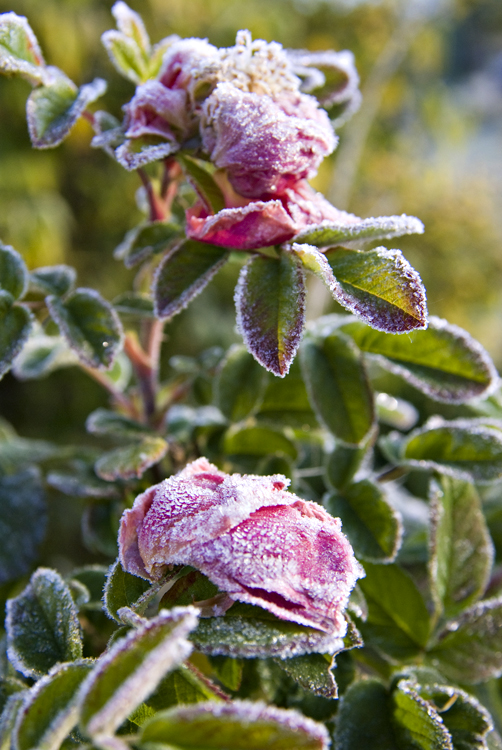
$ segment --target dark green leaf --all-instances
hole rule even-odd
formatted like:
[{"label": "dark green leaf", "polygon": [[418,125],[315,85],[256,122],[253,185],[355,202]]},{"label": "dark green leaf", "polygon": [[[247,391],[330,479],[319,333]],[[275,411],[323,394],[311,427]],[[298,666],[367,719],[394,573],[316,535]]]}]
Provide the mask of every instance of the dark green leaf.
[{"label": "dark green leaf", "polygon": [[365,458],[368,454],[368,446],[354,447],[341,444],[338,444],[329,455],[326,464],[326,479],[329,485],[336,489],[342,489],[351,482],[361,467]]},{"label": "dark green leaf", "polygon": [[170,608],[176,605],[187,605],[213,598],[218,592],[218,587],[199,571],[185,567],[180,572],[180,577],[168,590],[164,595],[161,601],[161,606]]},{"label": "dark green leaf", "polygon": [[367,679],[356,682],[348,688],[341,701],[337,717],[335,740],[337,750],[399,750],[395,739],[391,716],[391,711],[389,694],[383,684],[373,679]]},{"label": "dark green leaf", "polygon": [[71,290],[75,283],[77,274],[75,268],[62,264],[37,268],[30,273],[30,285],[46,294],[52,294],[58,296],[62,296]]},{"label": "dark green leaf", "polygon": [[9,293],[2,290],[0,293],[0,378],[11,368],[13,361],[20,351],[27,340],[29,335],[32,323],[32,315],[26,308],[20,305],[12,306],[13,298]]},{"label": "dark green leaf", "polygon": [[85,586],[89,594],[89,599],[84,608],[87,609],[98,609],[101,611],[103,607],[103,599],[104,589],[106,582],[108,570],[105,566],[95,564],[82,567],[72,571],[71,576],[71,582],[77,582]]},{"label": "dark green leaf", "polygon": [[488,584],[492,566],[494,553],[493,546],[486,524],[479,496],[474,486],[470,483],[443,476],[438,483],[433,483],[431,494],[430,569],[431,589],[439,614],[444,610],[445,617],[454,617],[482,596]]},{"label": "dark green leaf", "polygon": [[365,479],[354,484],[350,484],[339,494],[334,493],[328,496],[324,504],[332,515],[341,519],[343,529],[354,549],[356,556],[361,559],[379,563],[393,561],[401,544],[402,528],[400,518],[389,503],[380,487],[369,480]]},{"label": "dark green leaf", "polygon": [[228,455],[234,455],[267,456],[273,454],[283,454],[295,460],[297,456],[297,450],[293,443],[281,432],[264,426],[243,427],[243,428],[236,426],[231,428],[225,433],[223,447],[224,452]]},{"label": "dark green leaf", "polygon": [[155,317],[152,299],[148,295],[131,292],[125,292],[113,300],[113,305],[116,311],[121,315],[142,318],[149,318],[151,319]]},{"label": "dark green leaf", "polygon": [[190,653],[191,647],[186,637],[197,623],[196,609],[189,607],[175,610],[171,612],[165,610],[151,620],[143,620],[139,627],[115,643],[97,663],[82,688],[80,699],[80,716],[81,726],[85,734],[91,737],[113,733],[128,716],[135,709],[153,692],[165,674],[171,671],[184,661]]},{"label": "dark green leaf", "polygon": [[225,200],[222,191],[209,172],[192,159],[185,156],[180,156],[179,159],[187,175],[188,179],[210,212],[215,214],[225,208]]},{"label": "dark green leaf", "polygon": [[261,404],[267,382],[264,371],[244,346],[234,345],[229,351],[220,365],[215,382],[215,402],[225,417],[232,422],[239,422],[257,410]]},{"label": "dark green leaf", "polygon": [[399,740],[399,747],[416,747],[422,750],[454,750],[451,736],[443,722],[441,717],[432,704],[421,697],[416,690],[414,682],[402,680],[394,691],[392,698],[394,706],[393,715],[396,734]]},{"label": "dark green leaf", "polygon": [[123,508],[122,503],[118,504],[111,502],[97,502],[86,504],[81,519],[82,540],[86,548],[90,551],[96,554],[103,554],[110,558],[116,557],[118,551],[117,546],[117,537],[119,529],[120,518]]},{"label": "dark green leaf", "polygon": [[340,224],[323,222],[321,226],[305,229],[295,237],[295,242],[305,243],[319,247],[342,245],[358,244],[363,241],[370,241],[384,239],[390,239],[403,235],[423,233],[424,229],[422,222],[415,217],[403,215],[395,216],[360,219],[351,223]]},{"label": "dark green leaf", "polygon": [[39,568],[32,576],[28,585],[20,595],[13,599],[8,600],[6,625],[9,657],[15,668],[26,676],[36,679],[46,673],[57,663],[77,659],[82,656],[82,644],[77,613],[69,588],[59,574],[49,569]]},{"label": "dark green leaf", "polygon": [[326,633],[278,618],[260,608],[249,605],[234,605],[225,617],[216,617],[200,620],[199,625],[190,638],[196,649],[210,655],[219,655],[248,658],[261,657],[275,657],[288,658],[313,653],[334,653],[344,649],[343,640]]},{"label": "dark green leaf", "polygon": [[235,293],[237,324],[246,346],[253,356],[268,370],[281,377],[287,374],[301,339],[305,315],[305,278],[301,263],[293,254],[284,252],[277,259],[258,255],[251,258],[241,271]]},{"label": "dark green leaf", "polygon": [[493,724],[487,711],[474,697],[459,689],[444,685],[433,684],[424,686],[419,684],[415,688],[420,697],[432,703],[434,707],[438,712],[452,738],[454,750],[488,750],[485,742],[487,733],[493,728]]},{"label": "dark green leaf", "polygon": [[121,566],[118,560],[111,566],[108,574],[104,591],[104,607],[108,615],[119,622],[121,621],[117,611],[123,607],[130,607],[140,614],[144,612],[149,601],[148,595],[154,589],[156,594],[158,587],[152,587],[150,582],[124,571]]},{"label": "dark green leaf", "polygon": [[492,482],[502,477],[502,432],[478,424],[476,420],[459,420],[448,422],[435,416],[423,427],[414,431],[405,437],[395,433],[381,439],[381,445],[391,460],[420,471],[434,470],[458,479],[474,482]]},{"label": "dark green leaf", "polygon": [[[4,676],[6,677],[0,677],[0,714],[1,714],[7,702],[11,696],[24,690],[27,686],[24,682],[14,677]],[[0,738],[1,736],[1,730],[0,732]],[[1,743],[0,747],[2,747]]]},{"label": "dark green leaf", "polygon": [[0,477],[0,505],[2,509],[0,520],[0,584],[19,577],[27,573],[33,563],[37,560],[39,547],[45,535],[47,515],[44,490],[40,472],[34,468],[30,468],[18,474]]},{"label": "dark green leaf", "polygon": [[46,301],[51,314],[68,344],[77,354],[82,362],[90,367],[107,369],[111,366],[116,355],[121,347],[123,331],[118,317],[111,305],[102,298],[96,290],[80,288],[76,290],[63,301],[54,296],[49,296]]},{"label": "dark green leaf", "polygon": [[41,333],[36,333],[28,338],[22,350],[17,356],[13,365],[13,374],[20,380],[28,380],[42,378],[47,376],[54,371],[62,367],[78,364],[78,356],[68,346],[64,339],[59,336],[48,336]]},{"label": "dark green leaf", "polygon": [[237,691],[241,685],[243,674],[244,664],[244,660],[223,656],[213,656],[208,658],[211,665],[215,672],[220,683],[225,687],[233,691]]},{"label": "dark green leaf", "polygon": [[92,660],[69,663],[55,667],[48,675],[39,680],[26,697],[16,723],[15,736],[15,745],[18,750],[57,750],[65,738],[78,721],[78,708],[76,702],[78,689],[92,667]]},{"label": "dark green leaf", "polygon": [[260,419],[290,426],[306,427],[316,426],[317,422],[308,397],[306,387],[302,377],[299,362],[295,358],[287,376],[281,379],[275,378],[269,378],[258,416]]},{"label": "dark green leaf", "polygon": [[357,622],[367,646],[372,646],[395,659],[407,660],[416,656],[423,650],[428,640],[430,629],[430,619],[424,600],[411,578],[395,564],[385,565],[377,565],[365,562],[366,577],[359,581],[359,585],[363,592],[368,606],[368,614],[366,622]]},{"label": "dark green leaf", "polygon": [[147,426],[116,412],[110,411],[106,409],[100,408],[90,414],[86,421],[86,428],[88,432],[92,434],[105,435],[128,438],[136,438],[151,435],[153,431]]},{"label": "dark green leaf", "polygon": [[122,242],[114,251],[114,256],[118,259],[123,260],[127,268],[131,268],[150,257],[151,255],[161,253],[176,239],[180,238],[181,234],[181,226],[172,222],[155,221],[145,224],[141,224],[129,231]]},{"label": "dark green leaf", "polygon": [[352,337],[359,348],[369,354],[378,356],[380,364],[394,373],[404,378],[412,385],[436,401],[455,403],[461,403],[483,395],[493,387],[497,377],[496,371],[488,354],[466,331],[443,320],[430,316],[428,330],[412,332],[405,336],[397,336],[375,331],[361,323],[355,322],[344,323],[340,318],[336,321],[343,331]]},{"label": "dark green leaf", "polygon": [[52,471],[47,475],[46,480],[50,486],[71,497],[79,497],[99,499],[114,498],[118,497],[118,491],[117,486],[109,482],[106,482],[97,477],[92,466],[83,461],[76,460],[70,463],[70,467],[71,471]]},{"label": "dark green leaf", "polygon": [[15,299],[20,299],[25,295],[28,285],[28,271],[24,262],[20,254],[11,247],[0,242],[0,289],[6,291]]},{"label": "dark green leaf", "polygon": [[17,717],[23,703],[25,697],[26,691],[21,691],[13,694],[9,697],[0,716],[0,750],[11,750],[13,746],[11,740]]},{"label": "dark green leaf", "polygon": [[229,748],[233,750],[302,750],[327,750],[329,743],[328,734],[324,726],[302,716],[298,713],[266,706],[262,703],[251,703],[244,700],[225,704],[209,703],[173,708],[158,714],[147,722],[142,728],[141,742],[158,743],[181,749],[194,750],[218,750]]},{"label": "dark green leaf", "polygon": [[128,717],[130,721],[140,726],[159,711],[180,704],[187,704],[198,703],[209,700],[219,700],[219,693],[211,688],[208,680],[204,681],[195,674],[192,667],[183,664],[163,678],[153,694]]},{"label": "dark green leaf", "polygon": [[124,480],[141,477],[147,469],[156,464],[167,454],[168,444],[162,437],[144,437],[141,441],[112,451],[104,454],[95,464],[95,470],[98,476],[107,481],[113,481],[119,479]]},{"label": "dark green leaf", "polygon": [[306,338],[301,348],[301,364],[310,399],[319,420],[340,440],[350,445],[359,445],[364,442],[374,426],[375,418],[373,394],[362,358],[357,348],[348,337],[337,332],[323,339]]},{"label": "dark green leaf", "polygon": [[44,85],[36,88],[30,95],[27,102],[27,116],[29,132],[32,143],[35,148],[52,148],[60,144],[68,135],[80,117],[90,104],[106,92],[106,82],[98,78],[78,89],[73,82],[57,69],[51,68]]},{"label": "dark green leaf", "polygon": [[9,75],[20,75],[34,85],[42,83],[46,77],[45,63],[37,40],[26,18],[12,12],[0,15],[0,72]]},{"label": "dark green leaf", "polygon": [[333,656],[313,653],[286,659],[274,658],[275,664],[277,664],[304,689],[326,698],[337,698],[337,687],[332,670],[334,661]]},{"label": "dark green leaf", "polygon": [[463,683],[476,683],[502,675],[502,598],[495,598],[478,603],[462,613],[456,620],[448,623],[438,637],[436,645],[430,650],[429,657],[432,664],[452,680]]},{"label": "dark green leaf", "polygon": [[169,319],[183,310],[205,287],[227,260],[229,256],[228,251],[223,248],[212,245],[191,240],[187,240],[166,254],[156,272],[153,289],[155,305],[155,314],[162,319]]},{"label": "dark green leaf", "polygon": [[26,465],[41,463],[54,458],[65,455],[65,449],[43,440],[33,440],[16,437],[8,439],[0,440],[0,471],[7,473],[13,473],[25,469]]}]

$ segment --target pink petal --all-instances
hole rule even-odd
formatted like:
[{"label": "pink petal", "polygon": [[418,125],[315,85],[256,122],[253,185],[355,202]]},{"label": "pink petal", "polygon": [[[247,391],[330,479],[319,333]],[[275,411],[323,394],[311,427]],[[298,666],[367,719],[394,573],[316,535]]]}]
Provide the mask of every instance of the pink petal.
[{"label": "pink petal", "polygon": [[207,214],[202,204],[198,204],[186,212],[187,225],[187,236],[193,239],[239,250],[251,250],[263,247],[282,243],[289,240],[299,231],[279,200],[252,202],[243,207],[224,209],[213,216]]},{"label": "pink petal", "polygon": [[148,135],[158,135],[173,140],[174,136],[171,125],[182,132],[188,132],[191,124],[187,104],[187,93],[182,90],[171,90],[166,88],[158,81],[150,81],[137,87],[135,95],[125,108],[126,114],[126,137],[133,138]]},{"label": "pink petal", "polygon": [[202,458],[177,475],[152,488],[138,497],[132,509],[124,513],[119,537],[120,559],[123,567],[134,574],[153,579],[159,578],[167,565],[176,564],[194,565],[232,598],[261,606],[279,617],[343,636],[346,627],[343,614],[350,592],[361,572],[349,543],[340,530],[340,522],[314,503],[302,500],[286,490],[289,481],[279,474],[271,477],[227,475]]},{"label": "pink petal", "polygon": [[240,195],[252,198],[260,198],[268,194],[280,193],[290,181],[313,177],[323,158],[333,151],[336,141],[332,128],[326,113],[319,109],[314,99],[303,94],[289,95],[275,101],[270,96],[244,91],[229,83],[219,83],[204,105],[201,127],[204,146],[216,166],[227,169],[231,183]]}]

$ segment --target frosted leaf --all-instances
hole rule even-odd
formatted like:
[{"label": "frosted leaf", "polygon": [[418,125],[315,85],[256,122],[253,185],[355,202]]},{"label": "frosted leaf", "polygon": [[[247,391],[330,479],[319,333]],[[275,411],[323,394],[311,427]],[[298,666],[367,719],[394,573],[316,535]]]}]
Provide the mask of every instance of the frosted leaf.
[{"label": "frosted leaf", "polygon": [[116,20],[118,30],[123,34],[135,40],[139,47],[143,49],[145,53],[150,51],[150,40],[140,15],[132,10],[124,1],[120,0],[112,6],[111,12]]},{"label": "frosted leaf", "polygon": [[267,477],[222,473],[203,458],[187,466],[183,472],[151,488],[137,498],[132,509],[124,513],[119,537],[120,559],[125,570],[147,578],[158,579],[167,565],[184,564],[196,567],[234,599],[260,606],[281,618],[319,629],[339,637],[346,633],[346,624],[343,614],[350,592],[361,572],[347,540],[340,532],[340,522],[314,503],[304,501],[286,490],[289,481],[281,475]]},{"label": "frosted leaf", "polygon": [[[140,139],[136,143],[133,139],[129,139],[115,149],[115,157],[122,166],[129,171],[135,170],[152,162],[163,159],[179,150],[179,146],[173,142],[151,144],[147,141]],[[102,145],[100,141],[98,145]]]},{"label": "frosted leaf", "polygon": [[234,295],[237,318],[237,326],[249,351],[259,363],[279,377],[286,377],[301,340],[305,317],[305,280],[303,270],[297,259],[285,252],[278,259],[256,256],[251,259],[241,271]]},{"label": "frosted leaf", "polygon": [[308,227],[300,232],[295,238],[295,242],[311,244],[320,247],[343,245],[347,247],[358,246],[363,242],[384,239],[391,239],[399,236],[413,234],[421,234],[425,231],[421,221],[415,217],[411,217],[404,214],[400,216],[395,216],[361,219],[357,219],[349,224],[325,221],[316,226]]},{"label": "frosted leaf", "polygon": [[20,75],[34,85],[46,82],[46,66],[37,39],[26,18],[13,12],[0,14],[0,72],[9,75]]}]

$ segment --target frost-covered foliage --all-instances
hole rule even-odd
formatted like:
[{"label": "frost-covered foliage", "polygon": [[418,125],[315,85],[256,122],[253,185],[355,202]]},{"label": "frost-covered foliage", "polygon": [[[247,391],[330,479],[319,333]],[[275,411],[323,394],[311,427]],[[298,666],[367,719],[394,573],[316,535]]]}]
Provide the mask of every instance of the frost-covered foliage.
[{"label": "frost-covered foliage", "polygon": [[[289,50],[238,31],[235,45],[219,49],[205,40],[170,35],[153,45],[141,18],[122,1],[111,9],[118,26],[101,37],[113,66],[136,86],[121,122],[106,111],[89,108],[107,87],[100,79],[79,88],[62,72],[46,63],[28,20],[13,13],[0,14],[0,72],[24,78],[34,87],[27,104],[29,134],[35,148],[57,147],[82,116],[94,127],[92,145],[141,178],[139,201],[148,214],[115,249],[115,258],[138,272],[131,288],[110,303],[95,289],[77,286],[77,272],[66,264],[29,269],[18,250],[0,243],[0,369],[28,382],[64,367],[79,367],[109,392],[110,406],[90,413],[82,446],[19,437],[7,422],[0,422],[0,582],[7,605],[0,671],[0,748],[206,749],[405,750],[492,750],[501,747],[502,604],[501,571],[502,403],[498,375],[488,354],[466,331],[427,314],[424,284],[400,251],[367,244],[425,231],[418,218],[405,216],[361,218],[335,208],[307,182],[337,145],[337,130],[359,107],[358,77],[351,52]],[[230,258],[241,267],[235,293],[237,322],[244,344],[171,360],[169,375],[160,369],[164,325],[189,304]],[[60,571],[38,565],[53,494],[80,499],[82,536],[90,564]],[[305,327],[306,274],[318,276],[349,314],[325,316]]]}]

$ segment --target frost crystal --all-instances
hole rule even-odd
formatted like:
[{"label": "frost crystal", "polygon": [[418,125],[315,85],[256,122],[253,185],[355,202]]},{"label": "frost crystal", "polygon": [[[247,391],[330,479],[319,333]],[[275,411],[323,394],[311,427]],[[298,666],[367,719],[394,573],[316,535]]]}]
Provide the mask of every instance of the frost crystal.
[{"label": "frost crystal", "polygon": [[132,509],[124,512],[119,536],[120,560],[125,570],[149,579],[159,579],[168,564],[194,565],[234,599],[261,606],[281,618],[312,627],[342,637],[347,629],[343,614],[350,592],[362,571],[347,540],[340,530],[341,524],[315,503],[302,500],[286,489],[290,481],[280,475],[266,477],[223,473],[203,458],[189,465],[180,473],[151,488],[137,498]]}]

